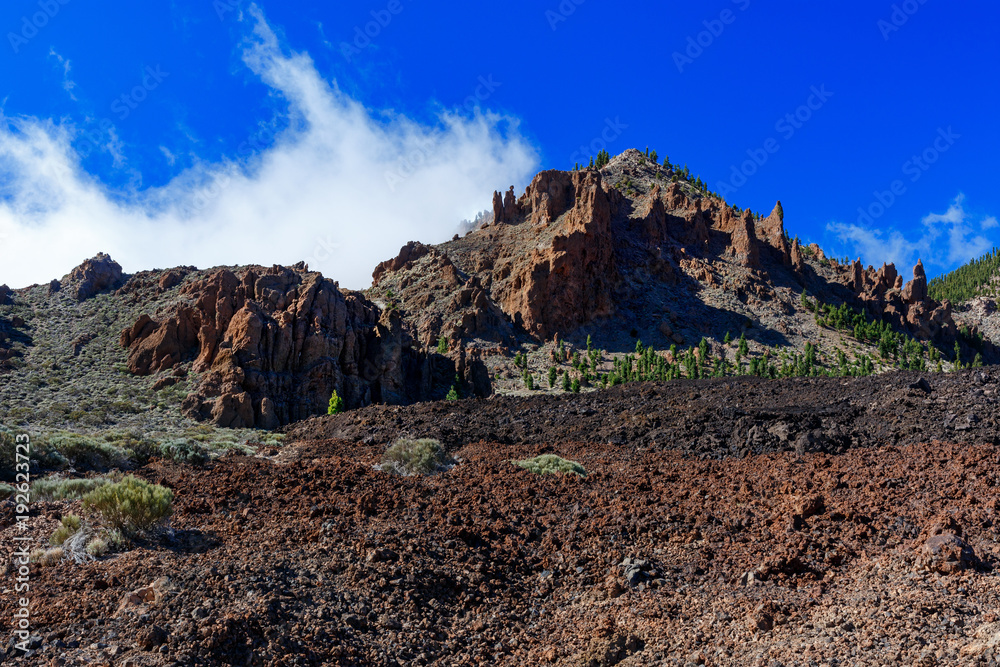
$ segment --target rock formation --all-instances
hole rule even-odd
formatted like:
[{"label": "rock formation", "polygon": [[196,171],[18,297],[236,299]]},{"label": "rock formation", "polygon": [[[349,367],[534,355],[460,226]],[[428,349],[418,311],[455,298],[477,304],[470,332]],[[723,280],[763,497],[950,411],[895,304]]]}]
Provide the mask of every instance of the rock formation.
[{"label": "rock formation", "polygon": [[913,279],[903,288],[902,297],[905,302],[909,304],[922,303],[927,296],[927,282],[926,275],[921,261],[919,259],[913,270]]},{"label": "rock formation", "polygon": [[120,344],[128,349],[128,367],[139,376],[166,370],[193,359],[192,371],[203,374],[196,390],[184,402],[185,413],[199,419],[208,419],[222,426],[271,428],[324,412],[331,392],[336,389],[350,408],[377,402],[404,403],[422,397],[420,371],[408,373],[406,367],[420,367],[419,354],[409,348],[398,312],[382,311],[358,293],[342,292],[333,282],[316,273],[307,273],[281,267],[250,267],[237,273],[221,268],[182,286],[180,294],[188,298],[168,316],[155,320],[145,314],[121,334]]},{"label": "rock formation", "polygon": [[122,286],[127,278],[120,265],[109,256],[103,253],[99,253],[94,258],[86,260],[61,281],[63,286],[69,286],[74,290],[73,294],[79,302],[90,298],[99,292],[115,290]]},{"label": "rock formation", "polygon": [[761,222],[761,230],[760,239],[771,248],[776,260],[786,265],[792,264],[789,246],[783,224],[783,209],[780,201],[778,201],[770,215]]},{"label": "rock formation", "polygon": [[760,268],[760,260],[753,216],[749,209],[744,211],[741,217],[737,221],[731,239],[730,251],[734,258],[742,265],[749,268]]},{"label": "rock formation", "polygon": [[548,225],[559,219],[559,223],[546,230],[527,252],[502,256],[493,275],[493,296],[502,309],[529,333],[543,340],[556,332],[573,330],[596,317],[613,313],[610,284],[613,273],[613,241],[610,230],[611,207],[597,170],[583,170],[574,172],[542,172],[534,179],[521,200],[521,206],[527,220],[534,225]]}]

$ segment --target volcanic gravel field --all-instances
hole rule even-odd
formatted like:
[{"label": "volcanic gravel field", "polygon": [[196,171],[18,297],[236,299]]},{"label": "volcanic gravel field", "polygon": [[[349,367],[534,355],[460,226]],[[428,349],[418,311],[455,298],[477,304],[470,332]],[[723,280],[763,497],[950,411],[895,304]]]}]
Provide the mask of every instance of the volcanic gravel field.
[{"label": "volcanic gravel field", "polygon": [[[636,385],[566,398],[499,398],[397,408],[375,407],[292,425],[281,449],[261,449],[256,456],[229,454],[201,469],[156,460],[137,474],[174,490],[176,507],[169,528],[126,551],[81,565],[70,562],[32,569],[33,653],[25,658],[6,653],[9,664],[107,665],[409,665],[988,665],[1000,661],[1000,547],[995,514],[1000,505],[996,410],[996,369],[941,375],[896,374],[858,379],[760,381],[745,379]],[[398,477],[374,468],[386,446],[398,435],[440,437],[459,462],[446,472],[424,477]],[[583,464],[588,476],[532,474],[509,461],[551,452]],[[37,503],[30,531],[42,545],[65,512],[80,511],[79,503]],[[0,538],[9,564],[15,530],[12,502],[0,504]],[[2,591],[0,615],[13,615],[14,594]],[[10,564],[3,588],[14,585]]]}]

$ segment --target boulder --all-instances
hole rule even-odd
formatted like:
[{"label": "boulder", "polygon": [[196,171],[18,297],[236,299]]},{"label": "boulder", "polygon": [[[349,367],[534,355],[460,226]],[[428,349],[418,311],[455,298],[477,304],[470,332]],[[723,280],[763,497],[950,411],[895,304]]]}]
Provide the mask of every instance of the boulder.
[{"label": "boulder", "polygon": [[77,300],[82,301],[90,298],[100,292],[115,290],[122,286],[127,278],[120,265],[109,256],[103,253],[99,253],[94,257],[87,260],[78,266],[67,276],[63,278],[62,284],[71,287]]}]

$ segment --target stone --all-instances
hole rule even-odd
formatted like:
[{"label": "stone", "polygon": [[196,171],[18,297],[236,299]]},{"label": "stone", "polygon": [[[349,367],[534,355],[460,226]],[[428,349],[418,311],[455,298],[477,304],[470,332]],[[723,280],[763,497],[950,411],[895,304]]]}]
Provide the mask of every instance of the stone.
[{"label": "stone", "polygon": [[84,301],[101,292],[115,290],[122,286],[127,278],[120,265],[109,256],[103,253],[99,253],[94,257],[87,260],[75,268],[62,280],[62,284],[71,286],[74,290],[74,295],[78,301]]},{"label": "stone", "polygon": [[909,304],[914,304],[921,303],[927,298],[927,281],[925,272],[921,260],[918,261],[913,270],[913,278],[903,289],[902,295],[903,301]]},{"label": "stone", "polygon": [[738,263],[748,268],[760,268],[759,250],[755,233],[753,215],[749,209],[743,212],[736,225],[731,237],[730,252]]}]

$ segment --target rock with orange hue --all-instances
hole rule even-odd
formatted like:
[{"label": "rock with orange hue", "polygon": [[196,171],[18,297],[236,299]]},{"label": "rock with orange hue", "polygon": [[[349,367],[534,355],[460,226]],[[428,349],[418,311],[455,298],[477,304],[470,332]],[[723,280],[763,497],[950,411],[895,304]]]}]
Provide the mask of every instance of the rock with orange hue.
[{"label": "rock with orange hue", "polygon": [[760,260],[753,215],[749,209],[744,211],[736,223],[730,242],[730,252],[737,262],[748,268],[760,268]]},{"label": "rock with orange hue", "polygon": [[800,246],[797,238],[793,239],[789,254],[792,267],[796,272],[802,272],[805,265]]},{"label": "rock with orange hue", "polygon": [[99,253],[94,257],[87,260],[72,270],[73,271],[60,282],[62,286],[72,289],[75,296],[79,302],[90,298],[100,292],[116,290],[123,285],[127,277],[122,271],[121,266],[105,253]]},{"label": "rock with orange hue", "polygon": [[787,265],[792,265],[789,247],[783,223],[783,209],[780,201],[778,201],[769,216],[762,221],[760,226],[761,232],[760,237],[762,241],[773,249],[777,260]]},{"label": "rock with orange hue", "polygon": [[[154,320],[145,314],[121,334],[120,343],[127,348],[130,371],[142,375],[163,371],[193,359],[192,371],[202,374],[196,388],[183,402],[185,414],[226,427],[275,427],[324,412],[331,393],[335,388],[350,408],[375,402],[404,403],[420,398],[420,356],[408,348],[399,314],[392,310],[382,312],[360,294],[344,292],[320,274],[276,267],[249,267],[236,272],[221,268],[183,285],[180,292],[186,298],[170,315]],[[407,373],[407,365],[418,370]]]},{"label": "rock with orange hue", "polygon": [[883,294],[890,289],[894,289],[896,284],[897,272],[893,263],[883,263],[882,267],[877,271],[875,281],[875,288],[877,293]]},{"label": "rock with orange hue", "polygon": [[521,199],[522,211],[532,224],[548,224],[549,228],[531,248],[510,256],[494,272],[492,294],[501,308],[531,335],[543,340],[560,331],[572,331],[594,318],[612,314],[613,241],[610,230],[611,207],[597,170],[583,170],[572,172],[543,172],[537,176]]},{"label": "rock with orange hue", "polygon": [[552,222],[574,205],[577,195],[576,188],[580,179],[576,175],[592,173],[588,171],[568,172],[557,170],[549,170],[538,173],[529,185],[521,199],[522,207],[532,224],[546,224]]},{"label": "rock with orange hue", "polygon": [[375,269],[373,273],[373,283],[378,283],[382,275],[387,272],[396,271],[408,266],[422,257],[426,255],[431,251],[431,247],[420,242],[412,241],[401,248],[400,252],[395,258],[380,263]]},{"label": "rock with orange hue", "polygon": [[910,304],[922,303],[927,296],[927,281],[925,272],[921,260],[918,261],[913,270],[913,279],[903,288],[902,297],[904,301]]}]

